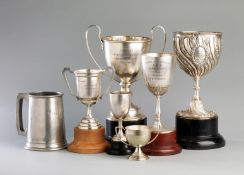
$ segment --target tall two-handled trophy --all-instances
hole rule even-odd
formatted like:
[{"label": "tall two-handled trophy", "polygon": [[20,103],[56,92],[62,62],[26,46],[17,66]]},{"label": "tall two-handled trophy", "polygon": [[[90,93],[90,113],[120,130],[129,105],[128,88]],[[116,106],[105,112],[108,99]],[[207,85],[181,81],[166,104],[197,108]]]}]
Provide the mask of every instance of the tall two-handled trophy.
[{"label": "tall two-handled trophy", "polygon": [[186,110],[179,111],[176,115],[176,126],[178,138],[177,139],[178,143],[185,149],[210,149],[223,147],[225,145],[225,141],[223,137],[218,133],[218,117],[216,113],[212,111],[207,111],[204,106],[199,95],[200,86],[199,83],[200,79],[209,72],[217,65],[219,58],[221,50],[221,46],[222,32],[212,32],[184,31],[181,32],[174,32],[174,49],[177,55],[178,62],[182,70],[193,78],[195,82],[195,86],[194,87],[195,93],[190,103],[190,107]]},{"label": "tall two-handled trophy", "polygon": [[[101,37],[101,30],[100,26],[96,25],[90,25],[87,30],[86,36],[88,35],[88,31],[93,28],[97,28],[99,32],[99,37],[101,44],[101,46],[104,52],[107,65],[108,66],[113,68],[115,72],[114,80],[120,83],[121,89],[120,91],[127,93],[131,92],[130,88],[132,83],[138,80],[141,74],[141,55],[148,52],[150,48],[153,36],[153,30],[151,37],[138,36],[122,36],[124,35],[116,36],[109,36]],[[141,112],[139,107],[133,103],[132,103],[130,107],[129,111],[123,121],[123,126],[134,125],[143,125],[147,124],[147,119],[145,115]],[[118,122],[111,112],[110,115],[106,120],[106,137],[109,141],[115,134],[115,128]],[[91,52],[89,48],[88,39],[87,41],[88,50],[89,50],[91,56]],[[95,63],[100,67],[96,60],[92,57]]]}]

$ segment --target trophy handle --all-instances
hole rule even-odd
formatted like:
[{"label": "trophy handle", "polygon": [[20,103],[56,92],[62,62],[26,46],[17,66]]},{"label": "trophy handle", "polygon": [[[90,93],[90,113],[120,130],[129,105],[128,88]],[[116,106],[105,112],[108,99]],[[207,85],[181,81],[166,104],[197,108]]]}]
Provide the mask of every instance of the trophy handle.
[{"label": "trophy handle", "polygon": [[111,67],[107,67],[104,71],[104,73],[109,72],[110,72],[111,69],[112,75],[108,77],[110,77],[110,79],[109,83],[105,91],[101,93],[103,94],[100,95],[100,100],[104,94],[108,94],[108,93],[110,90],[112,83],[114,79],[115,73],[113,68]]},{"label": "trophy handle", "polygon": [[77,98],[77,101],[79,99],[73,92],[71,88],[67,77],[66,74],[67,71],[71,73],[71,74],[75,74],[74,73],[69,67],[65,67],[62,72],[62,74],[66,84],[68,87],[71,94],[72,95]]},{"label": "trophy handle", "polygon": [[[125,142],[120,138],[118,139],[123,143],[128,146],[134,146]],[[117,126],[116,125],[115,130],[116,136],[118,133],[118,131],[119,127]],[[123,126],[123,130],[126,130],[124,128]]]},{"label": "trophy handle", "polygon": [[23,109],[22,111],[23,107],[23,102],[27,95],[28,94],[23,93],[19,93],[17,96],[16,105],[16,124],[17,130],[19,135],[26,136],[27,134],[27,129],[24,128],[23,121],[23,115],[22,113]]},{"label": "trophy handle", "polygon": [[151,33],[151,37],[153,41],[154,32],[156,28],[158,28],[162,30],[163,30],[164,36],[164,40],[162,52],[163,54],[166,44],[166,33],[165,28],[161,25],[155,25],[157,26],[153,26],[150,32]]},{"label": "trophy handle", "polygon": [[96,28],[98,29],[98,35],[101,45],[103,51],[103,43],[101,39],[101,27],[98,25],[92,25],[88,26],[88,27],[85,34],[86,40],[86,44],[88,51],[90,55],[90,56],[99,69],[103,69],[101,67],[96,60],[92,54],[92,52],[91,52],[88,38],[88,34],[90,29],[95,27]]},{"label": "trophy handle", "polygon": [[159,130],[158,128],[157,135],[155,137],[146,144],[147,145],[153,142],[154,140],[155,142],[155,140],[158,136],[160,131]]}]

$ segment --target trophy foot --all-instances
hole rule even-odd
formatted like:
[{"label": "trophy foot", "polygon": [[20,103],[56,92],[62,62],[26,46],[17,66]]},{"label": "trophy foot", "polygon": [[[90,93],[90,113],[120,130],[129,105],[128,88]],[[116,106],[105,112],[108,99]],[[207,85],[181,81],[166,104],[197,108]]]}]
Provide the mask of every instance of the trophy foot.
[{"label": "trophy foot", "polygon": [[129,155],[133,153],[134,152],[134,148],[130,146],[123,144],[125,143],[115,141],[111,141],[111,145],[110,146],[106,151],[107,154],[112,155]]},{"label": "trophy foot", "polygon": [[217,114],[215,117],[208,119],[200,119],[186,118],[177,115],[176,118],[177,139],[177,143],[181,145],[183,149],[200,150],[204,150],[211,149],[220,148],[225,146],[225,141],[223,137],[218,133],[218,119]]},{"label": "trophy foot", "polygon": [[[142,148],[143,152],[147,154],[147,155],[158,156],[165,156],[172,155],[180,153],[182,149],[181,148],[177,143],[176,131],[174,130],[170,130],[172,131],[160,132],[159,134],[155,140],[151,143]],[[151,138],[154,138],[157,134],[157,132],[152,132],[151,134]]]},{"label": "trophy foot", "polygon": [[135,161],[148,160],[149,158],[149,156],[143,153],[140,147],[138,148],[137,146],[133,154],[131,156],[130,155],[128,159],[131,160]]},{"label": "trophy foot", "polygon": [[[111,140],[114,135],[116,135],[115,131],[115,127],[119,126],[118,125],[118,121],[112,117],[110,117],[106,119],[106,138],[107,140]],[[147,123],[147,119],[146,117],[139,120],[135,121],[134,120],[132,121],[123,121],[123,127],[125,128],[126,126],[135,125],[146,125]]]},{"label": "trophy foot", "polygon": [[81,129],[77,127],[75,128],[74,129],[74,139],[72,143],[68,145],[68,151],[76,153],[89,154],[100,153],[105,151],[109,144],[104,138],[105,129],[102,127],[97,129],[91,130],[89,130]]}]

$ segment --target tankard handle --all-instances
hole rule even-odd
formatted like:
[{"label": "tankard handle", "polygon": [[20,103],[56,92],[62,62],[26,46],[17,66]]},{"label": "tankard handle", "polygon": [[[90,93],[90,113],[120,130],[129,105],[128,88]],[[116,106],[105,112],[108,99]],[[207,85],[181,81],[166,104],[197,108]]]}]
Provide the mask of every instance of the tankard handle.
[{"label": "tankard handle", "polygon": [[92,25],[88,26],[88,27],[85,34],[86,40],[86,45],[90,56],[99,69],[103,69],[101,67],[96,60],[93,55],[90,49],[90,47],[88,37],[89,30],[92,28],[96,28],[98,31],[98,35],[101,45],[102,51],[103,49],[103,43],[101,39],[101,27],[98,25]]},{"label": "tankard handle", "polygon": [[27,95],[28,94],[23,93],[19,93],[17,96],[16,105],[16,124],[17,130],[19,135],[26,136],[27,134],[27,130],[28,129],[24,128],[23,121],[23,113],[22,115],[23,102]]},{"label": "tankard handle", "polygon": [[66,84],[67,85],[69,90],[71,94],[72,95],[78,99],[76,100],[80,99],[75,95],[75,92],[74,94],[70,86],[68,79],[66,75],[66,72],[68,72],[72,74],[74,74],[74,73],[69,67],[65,67],[62,72],[62,74]]},{"label": "tankard handle", "polygon": [[155,29],[158,28],[162,30],[163,30],[163,32],[164,36],[163,34],[164,39],[162,52],[163,54],[166,44],[166,33],[165,28],[161,25],[155,25],[157,26],[153,26],[150,32],[151,33],[151,37],[153,41],[154,33]]},{"label": "tankard handle", "polygon": [[113,68],[111,67],[107,67],[104,71],[104,72],[106,76],[106,72],[110,72],[111,69],[112,75],[108,77],[110,77],[110,79],[109,83],[105,91],[101,93],[103,94],[100,95],[100,100],[104,94],[108,94],[108,93],[110,90],[112,83],[114,79],[115,73]]}]

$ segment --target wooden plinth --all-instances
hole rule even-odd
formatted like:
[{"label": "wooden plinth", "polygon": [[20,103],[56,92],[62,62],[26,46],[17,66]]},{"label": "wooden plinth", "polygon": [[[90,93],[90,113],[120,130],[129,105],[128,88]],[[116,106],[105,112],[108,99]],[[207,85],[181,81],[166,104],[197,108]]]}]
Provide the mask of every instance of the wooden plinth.
[{"label": "wooden plinth", "polygon": [[[143,152],[146,154],[156,156],[163,156],[172,155],[180,153],[182,149],[181,148],[176,142],[176,132],[174,129],[173,131],[166,133],[160,133],[156,139],[150,144],[142,148]],[[158,134],[153,132],[152,132],[151,137],[152,138],[153,138]]]},{"label": "wooden plinth", "polygon": [[109,145],[109,144],[105,139],[105,130],[106,129],[102,128],[91,130],[80,129],[77,127],[75,128],[74,129],[74,139],[72,143],[68,145],[68,151],[77,153],[90,154],[96,153],[100,153],[105,151]]}]

